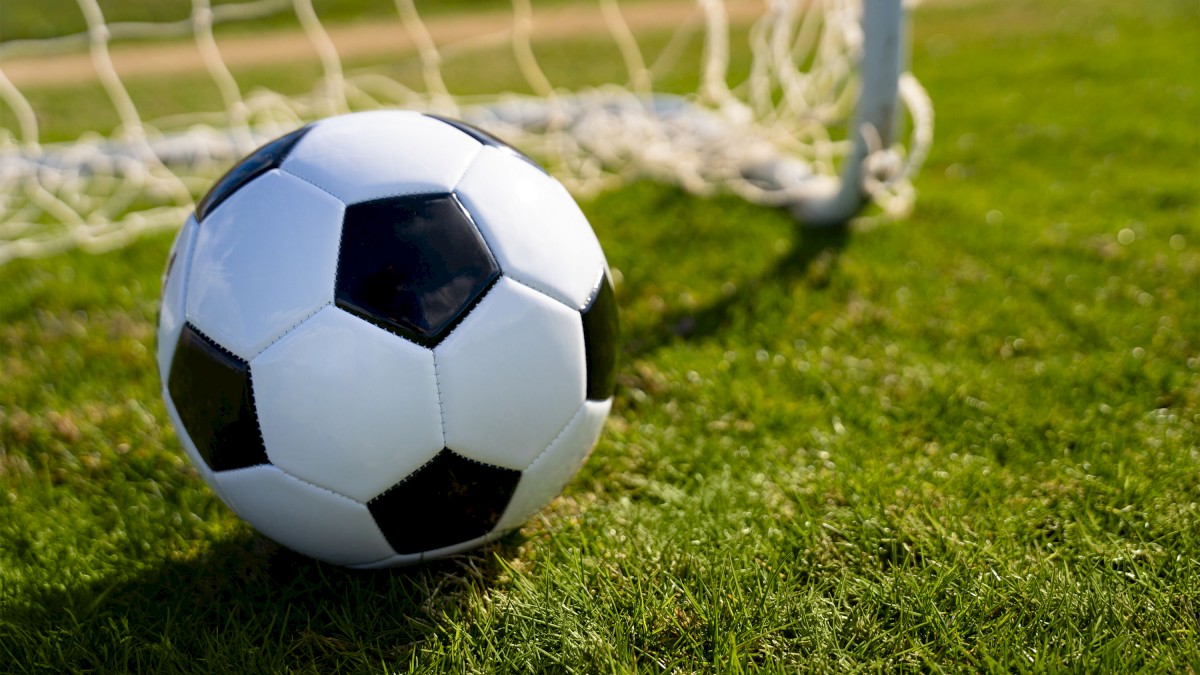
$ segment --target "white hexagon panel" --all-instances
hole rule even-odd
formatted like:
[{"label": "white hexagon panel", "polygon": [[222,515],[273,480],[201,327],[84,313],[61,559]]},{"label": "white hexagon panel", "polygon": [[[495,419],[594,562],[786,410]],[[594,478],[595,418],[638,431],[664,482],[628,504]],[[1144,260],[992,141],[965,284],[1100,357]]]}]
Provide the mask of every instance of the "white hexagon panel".
[{"label": "white hexagon panel", "polygon": [[178,234],[169,254],[167,267],[164,273],[159,310],[156,345],[156,353],[160,379],[165,380],[165,375],[169,370],[174,351],[185,321],[186,282],[194,243],[198,228],[196,218],[191,216]]},{"label": "white hexagon panel", "polygon": [[305,555],[343,565],[361,565],[388,558],[395,555],[366,506],[344,496],[339,495],[291,476],[271,465],[260,465],[255,467],[216,473],[215,480],[232,509],[267,536]]},{"label": "white hexagon panel", "polygon": [[545,293],[576,309],[581,309],[595,285],[597,274],[606,264],[601,247],[585,217],[573,199],[561,184],[518,156],[492,147],[484,147],[456,188],[456,193],[472,215],[505,274]]},{"label": "white hexagon panel", "polygon": [[495,528],[500,531],[507,531],[520,526],[534,513],[558,495],[583,464],[597,441],[611,407],[611,399],[603,401],[585,401],[571,421],[555,441],[526,468],[504,514]]},{"label": "white hexagon panel", "polygon": [[193,252],[186,295],[187,319],[211,339],[244,360],[250,360],[281,335],[333,300],[333,289],[344,204],[321,190],[295,177],[272,170],[247,183],[202,219]]},{"label": "white hexagon panel", "polygon": [[281,165],[281,169],[321,187],[348,204],[395,196],[425,193],[450,193],[482,146],[478,141],[439,120],[410,111],[377,110],[350,114],[323,120],[312,127],[293,149]]},{"label": "white hexagon panel", "polygon": [[502,277],[464,321],[434,351],[441,392],[446,447],[466,457],[509,469],[524,469],[566,426],[585,399],[586,375],[583,330],[579,312],[514,280]]},{"label": "white hexagon panel", "polygon": [[270,461],[295,477],[365,503],[412,473],[440,452],[444,446],[432,352],[329,305],[250,361],[250,367],[260,426]]}]

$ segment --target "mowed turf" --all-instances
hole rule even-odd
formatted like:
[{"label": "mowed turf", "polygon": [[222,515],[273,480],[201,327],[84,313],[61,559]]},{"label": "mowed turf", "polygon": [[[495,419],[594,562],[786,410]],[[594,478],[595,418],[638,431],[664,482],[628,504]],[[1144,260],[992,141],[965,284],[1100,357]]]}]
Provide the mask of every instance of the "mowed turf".
[{"label": "mowed turf", "polygon": [[188,465],[166,420],[152,357],[159,278],[171,237],[161,235],[104,257],[77,253],[0,267],[0,672],[360,672],[449,671],[693,672],[870,670],[1187,672],[1200,670],[1200,157],[1200,9],[1194,1],[1036,3],[984,0],[922,7],[913,24],[914,67],[938,106],[938,142],[918,183],[920,202],[912,219],[867,230],[803,232],[783,214],[730,199],[697,200],[663,185],[639,184],[583,204],[618,275],[625,336],[617,403],[596,453],[564,495],[517,533],[476,553],[414,568],[363,574],[320,564],[281,549],[236,520]]}]

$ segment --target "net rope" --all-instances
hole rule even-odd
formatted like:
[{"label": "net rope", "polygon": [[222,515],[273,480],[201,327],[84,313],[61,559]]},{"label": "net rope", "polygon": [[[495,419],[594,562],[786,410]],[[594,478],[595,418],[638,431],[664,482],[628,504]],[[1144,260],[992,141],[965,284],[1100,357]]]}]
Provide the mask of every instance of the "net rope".
[{"label": "net rope", "polygon": [[[107,23],[97,0],[76,0],[87,23],[86,32],[54,38],[0,42],[0,200],[0,263],[78,248],[98,252],[121,247],[150,232],[178,228],[194,208],[194,199],[229,165],[264,142],[315,119],[354,110],[401,107],[457,117],[488,130],[542,161],[576,195],[584,198],[643,177],[674,184],[698,196],[730,192],[754,203],[788,207],[829,191],[841,177],[839,166],[853,156],[851,121],[862,86],[857,67],[864,45],[861,0],[774,0],[755,6],[746,44],[733,44],[733,22],[746,20],[748,3],[698,0],[653,61],[648,61],[628,17],[638,4],[622,7],[617,0],[598,0],[599,17],[624,65],[625,81],[577,90],[554,86],[534,52],[536,16],[528,0],[512,0],[511,18],[500,32],[440,45],[412,0],[395,0],[397,41],[412,47],[404,58],[419,61],[423,88],[412,88],[379,70],[347,71],[333,39],[308,0],[258,0],[212,6],[208,0],[193,0],[189,19],[155,23]],[[37,110],[4,69],[15,59],[35,59],[84,49],[120,123],[110,133],[91,131],[68,143],[42,143]],[[145,121],[112,59],[113,42],[191,38],[220,96],[211,110]],[[263,88],[245,92],[224,58],[213,25],[255,19],[283,12],[293,12],[321,65],[321,75],[306,94],[289,95]],[[868,124],[858,129],[867,145],[859,187],[884,218],[903,217],[916,197],[911,183],[932,141],[933,108],[917,79],[905,72],[898,83],[906,138],[890,142]],[[445,82],[443,67],[453,59],[507,42],[531,94],[454,95]],[[656,79],[669,72],[695,38],[703,39],[698,88],[689,95],[668,95],[655,91]],[[730,83],[732,49],[749,50],[749,75]]]}]

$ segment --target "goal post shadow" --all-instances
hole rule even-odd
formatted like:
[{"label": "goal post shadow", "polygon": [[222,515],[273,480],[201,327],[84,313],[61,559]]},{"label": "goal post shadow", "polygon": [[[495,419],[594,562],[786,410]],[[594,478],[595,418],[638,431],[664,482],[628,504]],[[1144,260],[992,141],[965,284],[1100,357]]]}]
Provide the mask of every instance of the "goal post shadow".
[{"label": "goal post shadow", "polygon": [[624,347],[621,356],[625,364],[646,357],[663,348],[676,343],[697,343],[715,339],[724,331],[735,313],[754,313],[765,290],[773,288],[793,288],[799,285],[815,290],[825,288],[836,273],[838,262],[852,235],[851,226],[843,223],[819,228],[797,228],[785,251],[764,270],[738,283],[731,293],[723,294],[695,308],[673,308],[663,313],[660,319],[651,324],[637,327],[636,331],[622,336]]}]

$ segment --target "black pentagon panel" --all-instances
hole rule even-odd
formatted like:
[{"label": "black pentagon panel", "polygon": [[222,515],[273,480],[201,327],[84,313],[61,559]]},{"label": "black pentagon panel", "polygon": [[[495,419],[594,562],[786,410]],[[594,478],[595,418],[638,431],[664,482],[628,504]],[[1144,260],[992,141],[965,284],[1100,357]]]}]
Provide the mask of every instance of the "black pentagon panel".
[{"label": "black pentagon panel", "polygon": [[587,371],[587,399],[595,401],[606,400],[614,394],[619,337],[618,310],[614,291],[606,270],[601,275],[582,313]]},{"label": "black pentagon panel", "polygon": [[448,449],[444,449],[431,460],[400,483],[366,504],[388,542],[395,551],[402,554],[428,551],[463,542],[485,535],[493,529],[505,510],[521,476],[521,471],[486,464],[465,458]]},{"label": "black pentagon panel", "polygon": [[291,150],[312,127],[308,125],[267,143],[242,160],[221,177],[196,206],[196,218],[200,222],[221,203],[246,184],[260,175],[279,166]]},{"label": "black pentagon panel", "polygon": [[510,153],[525,161],[546,175],[550,175],[539,163],[499,138],[470,124],[454,119],[426,113],[426,115],[456,128],[486,146],[494,147]]},{"label": "black pentagon panel", "polygon": [[500,277],[501,270],[476,226],[456,196],[446,193],[385,198],[349,206],[345,212],[335,292],[336,305],[354,314],[417,343],[430,347],[439,342]]},{"label": "black pentagon panel", "polygon": [[181,332],[168,377],[168,390],[184,427],[204,460],[213,471],[237,469],[268,463],[254,403],[248,363],[222,349],[188,323]]}]

